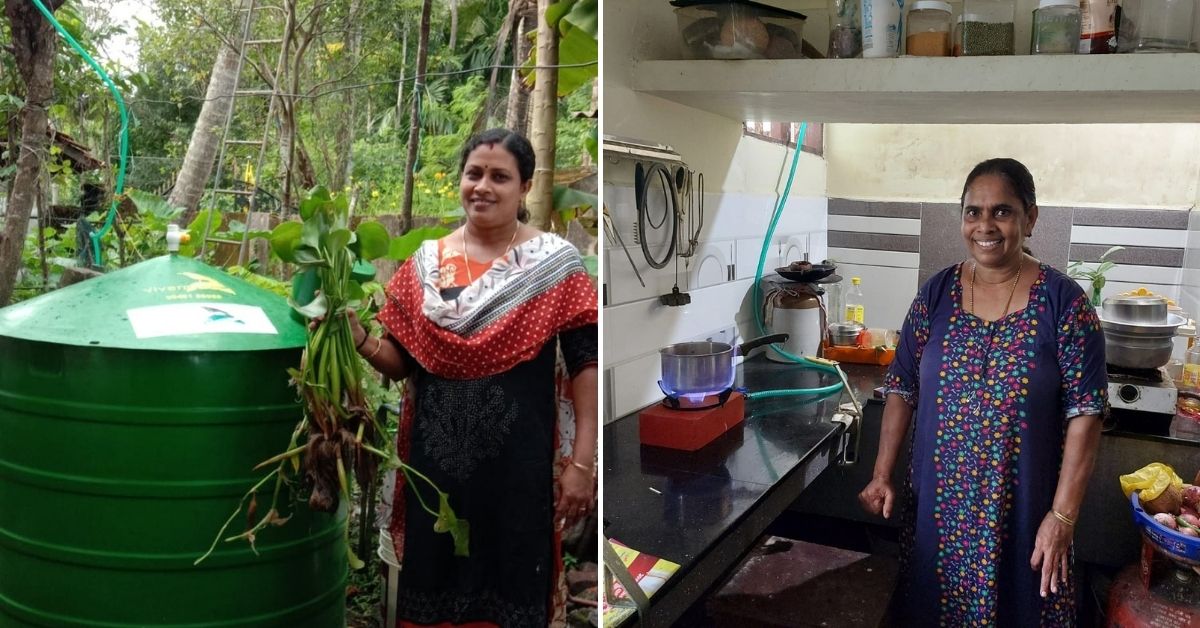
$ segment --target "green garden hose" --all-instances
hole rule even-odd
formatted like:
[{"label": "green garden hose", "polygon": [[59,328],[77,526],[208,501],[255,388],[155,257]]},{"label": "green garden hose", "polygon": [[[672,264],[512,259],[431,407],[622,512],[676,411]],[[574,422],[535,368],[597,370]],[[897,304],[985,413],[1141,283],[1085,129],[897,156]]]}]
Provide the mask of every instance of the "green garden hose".
[{"label": "green garden hose", "polygon": [[94,58],[89,55],[55,18],[40,0],[32,0],[37,8],[56,30],[99,76],[111,93],[116,103],[120,115],[119,156],[119,165],[113,199],[110,209],[101,229],[91,234],[94,262],[98,267],[101,263],[101,239],[111,229],[117,213],[118,199],[124,191],[124,182],[128,157],[129,127],[128,115],[123,98],[110,77]]},{"label": "green garden hose", "polygon": [[[765,263],[771,242],[789,196],[807,129],[807,122],[802,122],[800,128],[789,173],[784,190],[774,211],[766,234],[763,241],[752,289],[752,303],[759,303],[763,299],[761,284]],[[840,380],[825,387],[806,389],[785,389],[753,392],[746,394],[747,398],[768,398],[790,396],[826,396],[842,390],[846,385]],[[812,368],[840,376],[839,367],[812,360],[804,356],[796,356],[784,350],[780,344],[772,344],[771,348],[787,359],[808,368]],[[754,307],[755,319],[759,332],[763,335],[768,334],[762,316],[762,308]]]}]

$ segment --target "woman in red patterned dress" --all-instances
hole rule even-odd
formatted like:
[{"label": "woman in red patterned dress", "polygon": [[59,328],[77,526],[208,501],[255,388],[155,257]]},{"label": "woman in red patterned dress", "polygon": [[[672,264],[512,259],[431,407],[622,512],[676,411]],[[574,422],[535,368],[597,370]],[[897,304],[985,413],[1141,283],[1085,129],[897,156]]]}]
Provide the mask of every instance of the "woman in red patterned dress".
[{"label": "woman in red patterned dress", "polygon": [[[396,381],[407,379],[398,446],[402,457],[447,492],[456,515],[469,521],[469,557],[454,557],[452,539],[433,530],[434,519],[419,504],[412,486],[398,480],[393,496],[389,528],[400,565],[396,599],[399,626],[546,626],[553,618],[559,532],[587,514],[594,503],[594,466],[597,438],[597,294],[576,249],[564,240],[524,224],[523,198],[531,187],[535,157],[527,139],[500,128],[471,137],[462,152],[460,192],[467,223],[441,240],[425,242],[386,285],[387,303],[378,317],[385,331],[377,338],[353,324],[357,349],[377,370]],[[569,372],[577,422],[571,458],[557,459],[556,359],[560,351]],[[421,486],[424,502],[437,504],[437,496]]]}]

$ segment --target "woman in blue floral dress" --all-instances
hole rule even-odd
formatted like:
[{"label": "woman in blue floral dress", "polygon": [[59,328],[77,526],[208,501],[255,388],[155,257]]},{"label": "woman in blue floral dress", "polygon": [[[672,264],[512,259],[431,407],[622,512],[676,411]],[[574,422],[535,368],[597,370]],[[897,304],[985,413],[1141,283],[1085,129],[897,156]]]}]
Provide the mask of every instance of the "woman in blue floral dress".
[{"label": "woman in blue floral dress", "polygon": [[[969,175],[963,190],[961,229],[970,258],[936,274],[922,286],[908,313],[895,359],[889,371],[880,447],[871,483],[858,495],[866,511],[890,517],[897,506],[906,525],[901,582],[894,605],[897,626],[1070,626],[1075,624],[1075,593],[1071,548],[1075,523],[1094,462],[1107,398],[1103,338],[1097,317],[1080,286],[1064,274],[1033,258],[1024,244],[1036,224],[1038,212],[1032,175],[1013,159],[993,159],[980,163]],[[911,423],[911,466],[899,500],[890,477]]]}]

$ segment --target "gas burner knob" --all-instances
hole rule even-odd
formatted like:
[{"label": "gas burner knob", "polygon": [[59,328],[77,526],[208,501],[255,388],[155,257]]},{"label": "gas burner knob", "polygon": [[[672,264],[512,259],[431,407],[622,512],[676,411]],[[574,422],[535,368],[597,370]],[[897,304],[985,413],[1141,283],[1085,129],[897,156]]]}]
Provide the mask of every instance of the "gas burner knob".
[{"label": "gas burner knob", "polygon": [[1127,403],[1132,403],[1138,400],[1141,397],[1140,390],[1137,386],[1129,384],[1119,386],[1117,393],[1120,399]]}]

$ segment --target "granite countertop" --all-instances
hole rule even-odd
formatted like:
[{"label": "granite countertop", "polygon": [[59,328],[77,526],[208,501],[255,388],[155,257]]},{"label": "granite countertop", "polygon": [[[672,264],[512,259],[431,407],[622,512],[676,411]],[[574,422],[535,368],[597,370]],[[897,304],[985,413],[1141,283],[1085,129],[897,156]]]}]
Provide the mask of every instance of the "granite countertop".
[{"label": "granite countertop", "polygon": [[[843,426],[830,420],[841,402],[849,401],[844,392],[816,400],[803,397],[784,397],[746,400],[746,421],[695,453],[640,445],[637,412],[604,426],[604,532],[607,537],[634,548],[680,564],[680,570],[652,600],[652,608],[698,564],[706,560],[725,539],[742,530],[751,542],[841,451]],[[738,367],[737,385],[755,391],[825,386],[838,380],[835,375],[795,365],[775,363],[758,356]],[[881,384],[886,366],[844,365],[848,378],[862,403],[871,398],[873,389]],[[736,559],[748,546],[731,558],[713,559],[713,563]],[[700,596],[702,589],[688,592]]]}]

